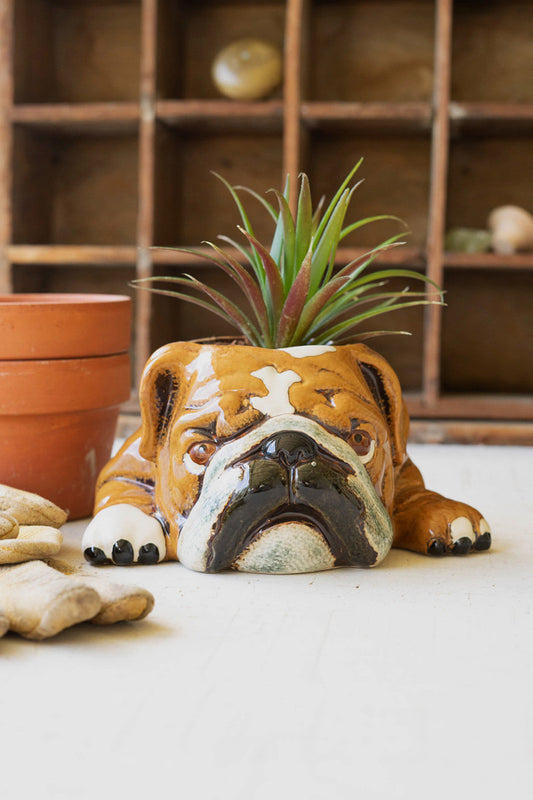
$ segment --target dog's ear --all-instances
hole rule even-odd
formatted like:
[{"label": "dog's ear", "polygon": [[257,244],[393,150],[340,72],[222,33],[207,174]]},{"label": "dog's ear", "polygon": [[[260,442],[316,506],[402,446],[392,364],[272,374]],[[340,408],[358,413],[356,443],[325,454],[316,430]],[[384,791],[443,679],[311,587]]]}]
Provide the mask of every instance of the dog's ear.
[{"label": "dog's ear", "polygon": [[140,399],[142,424],[139,451],[142,457],[151,461],[155,460],[160,446],[168,430],[175,408],[182,400],[185,389],[184,375],[186,366],[197,353],[197,347],[188,343],[167,345],[156,351],[147,362],[140,382]]},{"label": "dog's ear", "polygon": [[367,346],[362,344],[350,346],[357,361],[363,377],[369,388],[376,402],[387,422],[391,437],[394,467],[400,467],[405,459],[406,444],[409,428],[409,417],[403,400],[401,388],[397,375],[385,359]]}]

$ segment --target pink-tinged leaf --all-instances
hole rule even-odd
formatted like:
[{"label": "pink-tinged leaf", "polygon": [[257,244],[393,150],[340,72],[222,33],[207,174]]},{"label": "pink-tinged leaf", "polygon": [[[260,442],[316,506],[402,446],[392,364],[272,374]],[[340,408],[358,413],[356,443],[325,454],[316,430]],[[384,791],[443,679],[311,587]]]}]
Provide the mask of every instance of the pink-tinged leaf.
[{"label": "pink-tinged leaf", "polygon": [[349,277],[334,278],[318,292],[313,297],[303,308],[293,335],[294,341],[298,341],[304,336],[308,329],[315,319],[317,314],[322,310],[330,299],[349,281]]},{"label": "pink-tinged leaf", "polygon": [[248,338],[260,339],[257,329],[240,308],[222,294],[192,276],[187,276],[198,290],[204,293],[212,300],[229,316]]},{"label": "pink-tinged leaf", "polygon": [[158,276],[145,279],[139,279],[133,282],[136,285],[147,281],[151,282],[156,281],[170,283],[196,290],[206,295],[214,302],[215,306],[192,295],[181,292],[141,286],[140,288],[145,288],[154,293],[170,296],[174,296],[200,306],[207,310],[217,314],[227,321],[235,325],[249,341],[255,344],[260,343],[261,338],[256,328],[248,318],[234,303],[212,288],[190,275],[185,275],[181,277]]},{"label": "pink-tinged leaf", "polygon": [[277,325],[278,316],[284,300],[283,285],[278,266],[265,248],[257,239],[242,228],[239,227],[259,256],[264,269],[266,278],[267,302],[272,318],[273,325]]},{"label": "pink-tinged leaf", "polygon": [[312,246],[310,246],[285,301],[280,317],[276,339],[276,346],[280,347],[286,346],[290,343],[301,317],[309,291],[311,276]]},{"label": "pink-tinged leaf", "polygon": [[268,318],[268,310],[263,296],[259,288],[256,283],[244,267],[228,253],[223,250],[212,243],[208,243],[227,263],[226,265],[219,262],[221,267],[228,273],[239,286],[246,297],[255,314],[264,337],[267,342],[270,338],[270,334]]}]

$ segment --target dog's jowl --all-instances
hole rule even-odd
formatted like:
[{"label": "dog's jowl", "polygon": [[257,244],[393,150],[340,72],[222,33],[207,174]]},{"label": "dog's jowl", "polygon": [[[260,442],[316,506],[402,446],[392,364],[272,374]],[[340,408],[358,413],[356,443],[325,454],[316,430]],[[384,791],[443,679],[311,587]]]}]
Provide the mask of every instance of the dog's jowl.
[{"label": "dog's jowl", "polygon": [[397,377],[385,360],[364,345],[302,347],[274,350],[239,345],[176,343],[159,349],[148,362],[141,384],[142,427],[100,473],[94,516],[85,533],[83,544],[86,559],[95,564],[153,563],[177,559],[193,570],[211,572],[229,569],[270,573],[297,573],[347,566],[372,567],[384,558],[392,546],[435,555],[488,549],[491,541],[490,528],[477,510],[426,489],[419,472],[406,455],[408,421]]}]

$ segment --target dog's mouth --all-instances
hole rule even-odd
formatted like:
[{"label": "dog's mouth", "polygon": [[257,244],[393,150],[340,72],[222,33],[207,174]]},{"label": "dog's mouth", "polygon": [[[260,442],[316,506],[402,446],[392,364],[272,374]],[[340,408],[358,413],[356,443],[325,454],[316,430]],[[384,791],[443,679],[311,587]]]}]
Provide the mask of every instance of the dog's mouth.
[{"label": "dog's mouth", "polygon": [[255,526],[245,537],[243,541],[243,550],[247,549],[269,529],[275,526],[292,523],[303,523],[312,528],[316,529],[327,543],[329,535],[327,525],[322,515],[315,510],[301,504],[289,504],[275,512],[268,515]]},{"label": "dog's mouth", "polygon": [[234,569],[250,572],[271,573],[299,573],[330,569],[336,565],[328,540],[331,536],[324,518],[312,509],[302,505],[288,505],[286,507],[260,521],[244,539],[242,551],[232,564]]},{"label": "dog's mouth", "polygon": [[[376,554],[364,534],[366,515],[365,501],[348,486],[345,473],[331,464],[317,461],[301,465],[289,470],[271,462],[255,462],[250,465],[249,479],[240,490],[231,497],[214,525],[208,544],[206,571],[214,572],[226,569],[245,569],[249,571],[301,572],[347,565],[369,566],[376,562]],[[305,551],[306,546],[315,554],[308,568],[301,565],[300,551]],[[250,556],[260,554],[261,567],[251,565]],[[282,570],[279,564],[284,558],[285,562]]]}]

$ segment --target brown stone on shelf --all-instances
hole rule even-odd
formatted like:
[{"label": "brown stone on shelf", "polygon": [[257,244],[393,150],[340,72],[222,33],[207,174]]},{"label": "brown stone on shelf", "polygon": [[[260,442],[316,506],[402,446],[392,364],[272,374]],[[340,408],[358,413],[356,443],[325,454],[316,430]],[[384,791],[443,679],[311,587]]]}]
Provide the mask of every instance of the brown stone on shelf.
[{"label": "brown stone on shelf", "polygon": [[219,91],[224,95],[232,99],[247,100],[259,100],[271,94],[281,81],[282,67],[282,59],[278,48],[268,42],[257,39],[241,39],[232,43],[219,52],[212,65],[212,78]]}]

